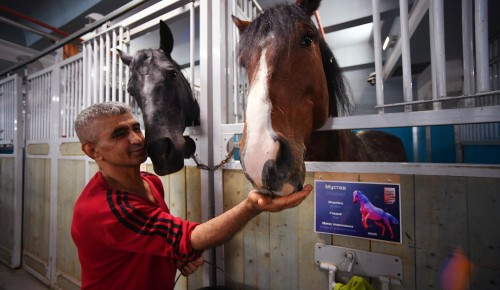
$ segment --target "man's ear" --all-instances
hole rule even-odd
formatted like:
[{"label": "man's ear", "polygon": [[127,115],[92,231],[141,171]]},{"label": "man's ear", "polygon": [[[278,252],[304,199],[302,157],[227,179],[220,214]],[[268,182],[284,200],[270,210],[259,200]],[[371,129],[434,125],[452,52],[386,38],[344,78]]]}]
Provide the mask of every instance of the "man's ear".
[{"label": "man's ear", "polygon": [[97,151],[95,149],[95,145],[94,143],[86,142],[88,143],[83,143],[81,149],[82,147],[82,151],[89,157],[94,160],[98,159],[99,155]]}]

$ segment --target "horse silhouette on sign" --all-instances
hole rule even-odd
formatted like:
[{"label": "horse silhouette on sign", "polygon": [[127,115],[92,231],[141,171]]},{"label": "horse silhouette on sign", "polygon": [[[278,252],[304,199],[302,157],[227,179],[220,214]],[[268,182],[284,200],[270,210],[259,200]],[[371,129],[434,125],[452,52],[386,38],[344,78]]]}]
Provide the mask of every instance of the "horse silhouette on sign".
[{"label": "horse silhouette on sign", "polygon": [[396,225],[400,224],[397,219],[389,213],[373,205],[369,200],[361,191],[355,190],[353,193],[353,203],[357,203],[359,200],[360,206],[360,211],[362,215],[362,222],[365,229],[369,228],[368,227],[368,220],[371,219],[378,226],[382,228],[381,236],[385,235],[386,225],[390,232],[391,238],[394,238],[391,222]]}]

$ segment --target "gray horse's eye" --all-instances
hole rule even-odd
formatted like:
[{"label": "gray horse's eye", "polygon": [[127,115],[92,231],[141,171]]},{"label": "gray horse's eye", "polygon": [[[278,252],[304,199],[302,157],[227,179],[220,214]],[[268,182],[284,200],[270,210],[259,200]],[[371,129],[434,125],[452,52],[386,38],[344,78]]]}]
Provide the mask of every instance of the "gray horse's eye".
[{"label": "gray horse's eye", "polygon": [[178,72],[173,71],[175,72],[171,72],[170,75],[170,79],[175,80],[176,80],[178,76],[177,73]]}]

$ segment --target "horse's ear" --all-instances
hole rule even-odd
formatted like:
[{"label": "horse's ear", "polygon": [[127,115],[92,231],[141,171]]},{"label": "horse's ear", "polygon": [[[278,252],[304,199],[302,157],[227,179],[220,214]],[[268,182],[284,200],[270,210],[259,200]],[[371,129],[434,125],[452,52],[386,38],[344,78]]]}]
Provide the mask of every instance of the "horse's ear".
[{"label": "horse's ear", "polygon": [[317,9],[319,8],[321,0],[296,0],[296,5],[300,6],[308,15],[312,16]]},{"label": "horse's ear", "polygon": [[237,26],[240,33],[243,33],[251,23],[252,22],[248,21],[242,20],[233,15],[232,14],[232,19],[233,21],[236,25]]},{"label": "horse's ear", "polygon": [[116,49],[118,53],[121,60],[128,66],[129,66],[133,58],[131,58],[133,57],[124,52],[119,49]]},{"label": "horse's ear", "polygon": [[170,29],[167,24],[163,21],[160,20],[160,49],[164,51],[167,55],[170,55],[173,49],[174,42],[172,33]]}]

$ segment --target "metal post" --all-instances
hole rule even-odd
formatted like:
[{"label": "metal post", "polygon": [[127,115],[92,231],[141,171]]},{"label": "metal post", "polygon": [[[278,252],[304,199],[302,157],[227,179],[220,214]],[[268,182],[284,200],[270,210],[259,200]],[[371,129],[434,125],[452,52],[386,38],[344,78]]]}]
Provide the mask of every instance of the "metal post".
[{"label": "metal post", "polygon": [[[206,158],[207,166],[213,166],[213,146],[211,141],[213,136],[213,120],[212,109],[213,80],[217,78],[212,76],[212,40],[212,4],[219,1],[201,0],[200,3],[200,87],[201,87],[199,104],[201,113],[200,116],[201,130],[204,134],[198,138],[201,145],[198,154]],[[213,177],[213,171],[206,171],[202,170],[200,174],[201,184],[201,204],[205,205],[202,209],[202,221],[208,220],[214,216]],[[215,268],[211,267],[204,267],[203,284],[215,285]],[[215,263],[223,268],[223,262],[214,260],[216,257],[215,250],[205,251],[204,258]]]},{"label": "metal post", "polygon": [[[379,0],[372,0],[373,20],[374,47],[375,64],[376,78],[376,95],[377,105],[384,105],[383,79],[382,51],[381,36],[381,30],[380,13]],[[384,108],[378,108],[378,113],[380,114],[384,113]]]},{"label": "metal post", "polygon": [[[410,42],[409,35],[408,12],[408,0],[400,0],[400,16],[401,30],[402,52],[402,57],[403,79],[403,83],[404,101],[413,101],[412,88],[411,62],[410,55]],[[411,111],[411,106],[405,106],[405,112]]]},{"label": "metal post", "polygon": [[[464,79],[463,90],[463,95],[467,95],[475,93],[474,85],[474,58],[473,51],[474,53],[473,30],[473,17],[472,13],[473,9],[473,5],[472,0],[462,0],[462,34],[463,56],[463,75]],[[464,107],[473,107],[475,102],[474,98],[464,100]]]},{"label": "metal post", "polygon": [[[433,60],[431,60],[431,65],[433,66],[432,73],[435,74],[432,78],[433,86],[433,99],[435,100],[447,96],[446,75],[445,43],[444,38],[444,15],[443,0],[431,0],[429,12],[431,21],[431,56],[433,55]],[[441,102],[433,102],[433,109],[437,110],[441,109]]]},{"label": "metal post", "polygon": [[488,0],[475,0],[475,46],[476,50],[475,54],[477,69],[476,79],[477,83],[477,92],[484,92],[489,90],[489,62],[488,39]]},{"label": "metal post", "polygon": [[195,84],[195,3],[191,1],[190,10],[190,69],[191,89],[194,94]]}]

